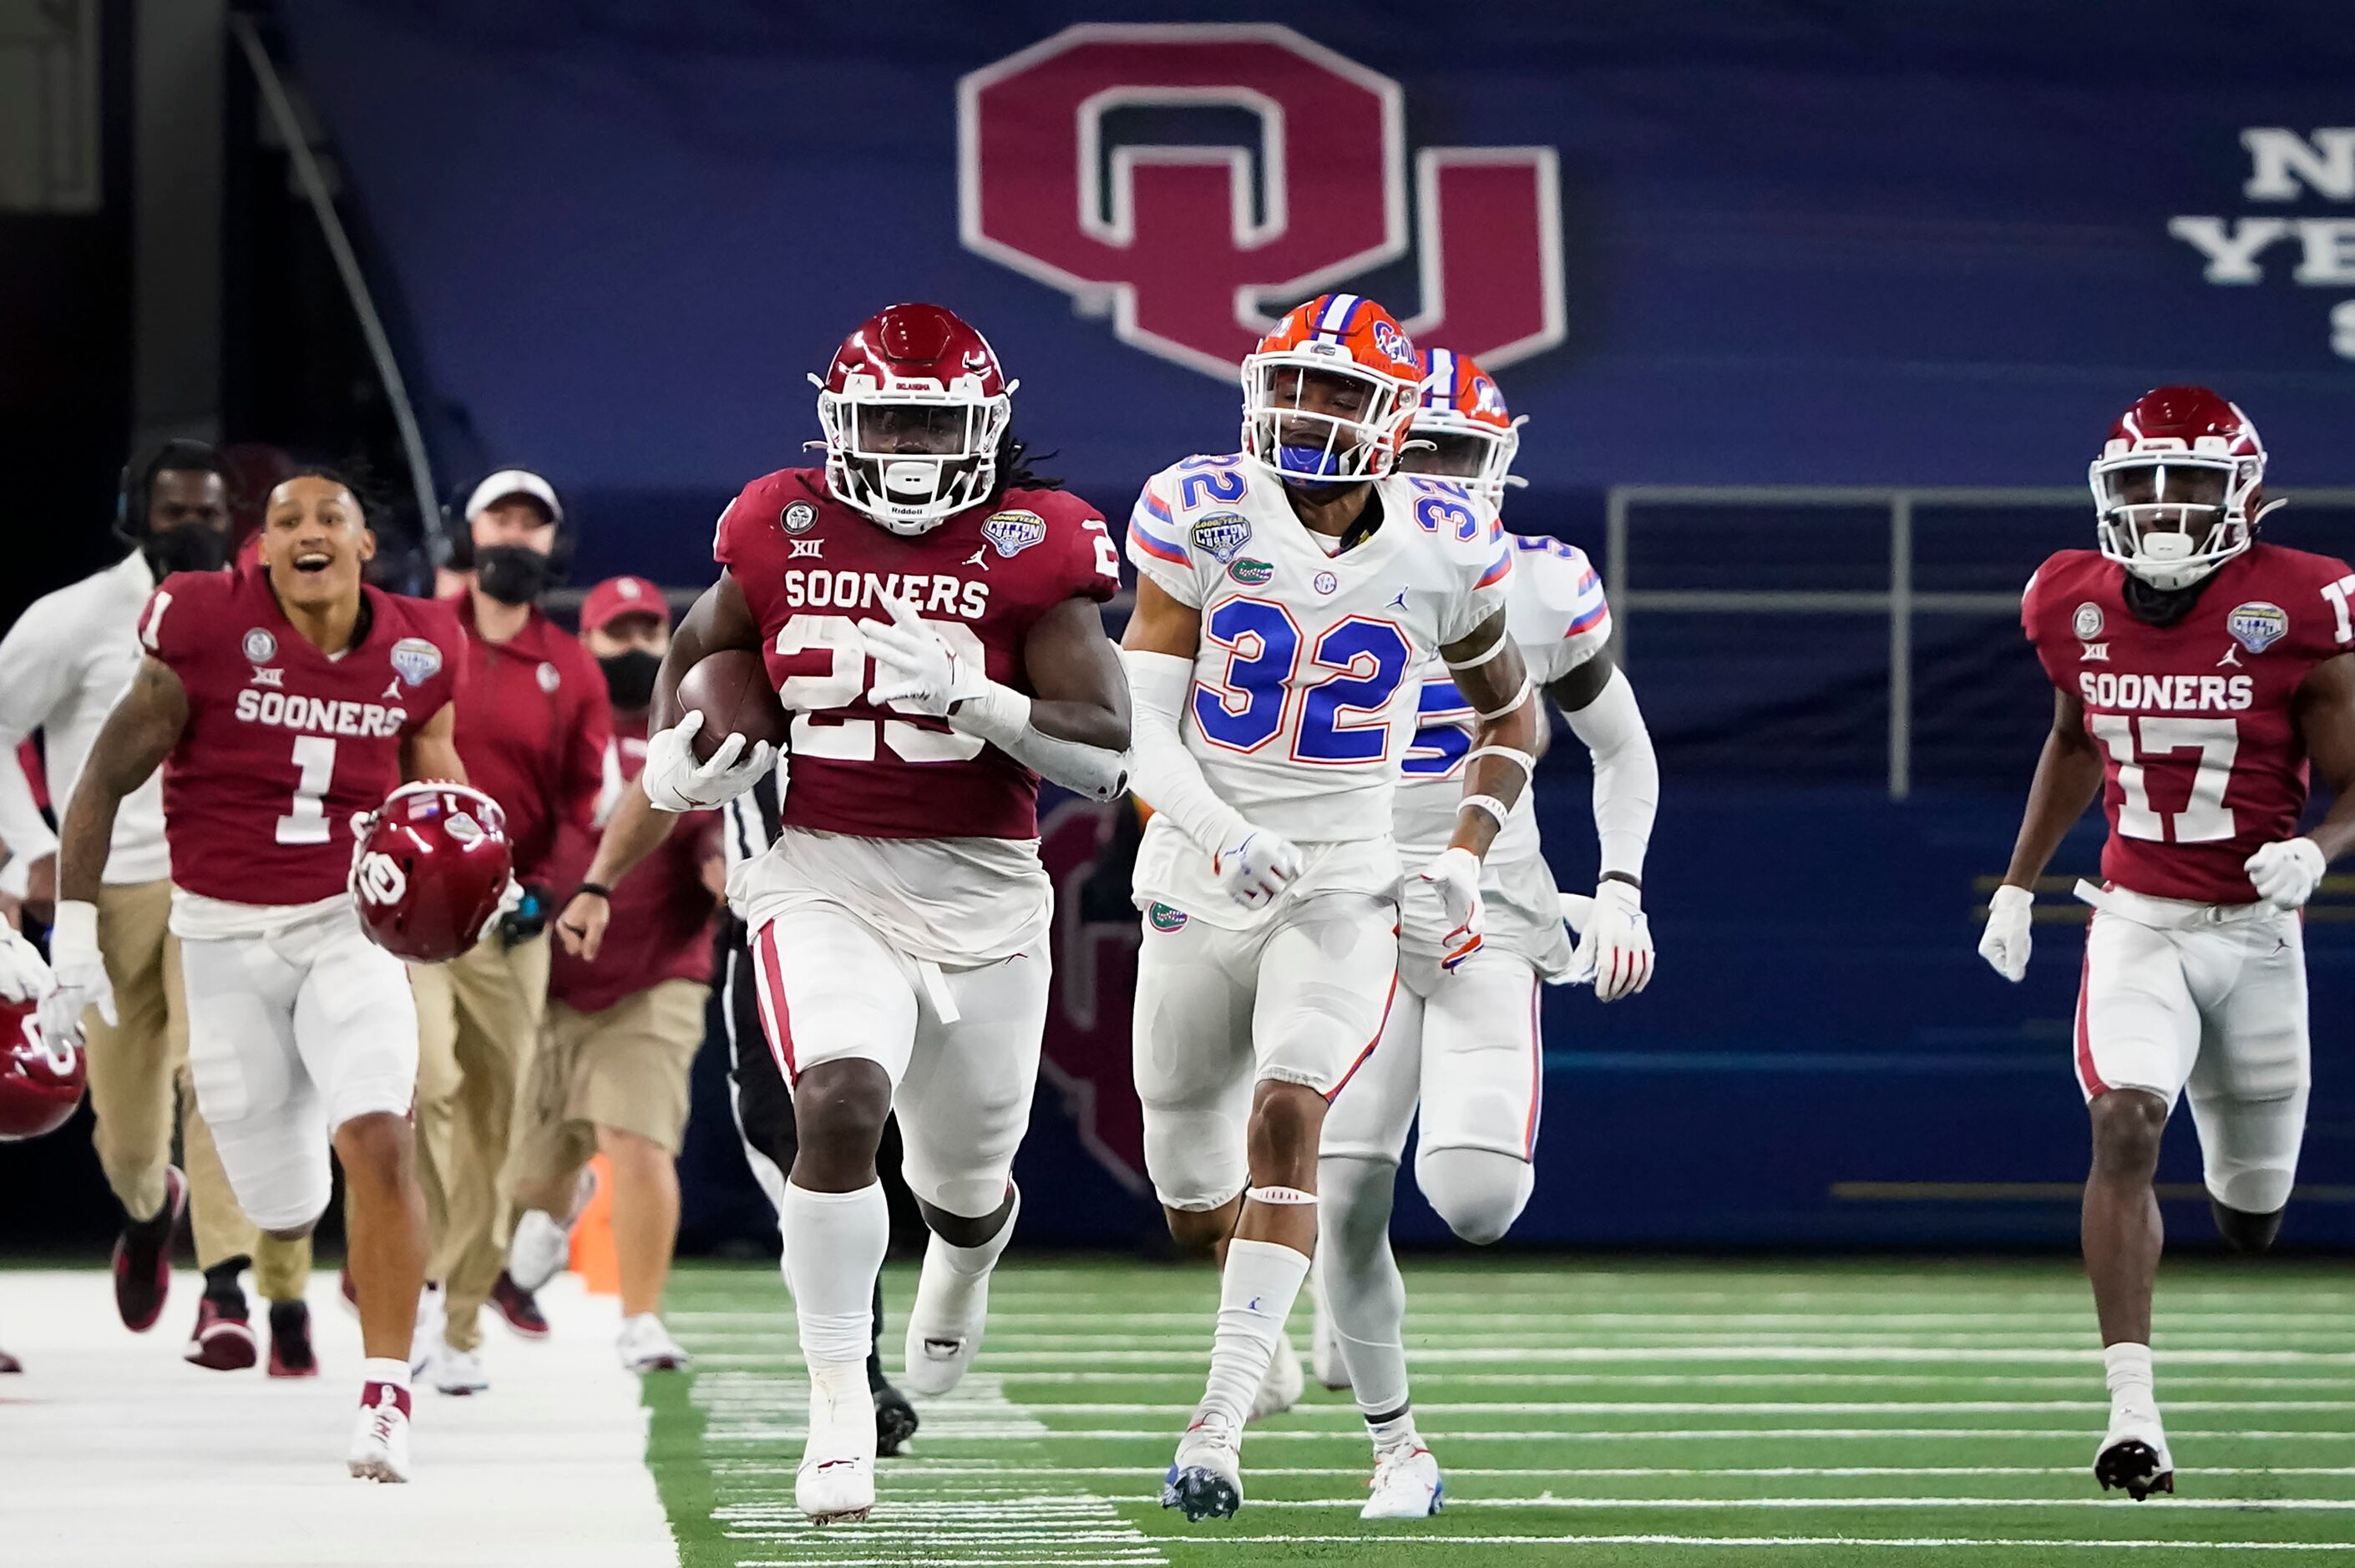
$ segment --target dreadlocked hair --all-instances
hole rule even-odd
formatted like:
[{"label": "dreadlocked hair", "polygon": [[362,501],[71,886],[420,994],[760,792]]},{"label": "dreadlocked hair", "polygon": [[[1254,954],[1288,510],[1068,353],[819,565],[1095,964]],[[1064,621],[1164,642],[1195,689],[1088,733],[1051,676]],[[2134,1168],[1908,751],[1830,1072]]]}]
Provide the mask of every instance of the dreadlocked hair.
[{"label": "dreadlocked hair", "polygon": [[[1007,492],[1014,489],[1053,490],[1061,488],[1064,482],[1060,477],[1039,473],[1031,467],[1031,449],[1009,429],[1000,437],[995,454],[996,482],[986,504],[995,506]],[[1042,459],[1057,455],[1051,452],[1040,455]]]}]

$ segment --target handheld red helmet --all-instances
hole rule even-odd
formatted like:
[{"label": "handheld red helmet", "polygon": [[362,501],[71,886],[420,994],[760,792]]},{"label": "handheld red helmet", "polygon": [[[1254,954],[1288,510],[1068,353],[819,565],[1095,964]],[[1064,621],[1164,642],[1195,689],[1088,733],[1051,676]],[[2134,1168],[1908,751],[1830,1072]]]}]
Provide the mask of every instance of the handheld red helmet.
[{"label": "handheld red helmet", "polygon": [[2172,590],[2190,586],[2249,547],[2257,523],[2282,502],[2258,506],[2266,454],[2254,425],[2237,406],[2202,386],[2166,386],[2143,394],[2117,420],[2088,474],[2097,511],[2097,535],[2102,554],[2155,588]]},{"label": "handheld red helmet", "polygon": [[356,846],[349,884],[364,927],[378,946],[413,962],[441,962],[458,957],[473,947],[496,912],[511,878],[512,856],[500,806],[483,791],[453,782],[402,785],[355,829]]},{"label": "handheld red helmet", "polygon": [[1245,454],[1286,482],[1319,485],[1375,480],[1392,471],[1405,440],[1423,373],[1412,344],[1388,310],[1357,293],[1322,295],[1289,312],[1241,363],[1244,410],[1242,434]]},{"label": "handheld red helmet", "polygon": [[955,514],[989,500],[996,483],[998,447],[1010,423],[1010,395],[1019,384],[1007,379],[986,339],[953,312],[929,303],[901,303],[871,315],[842,343],[825,377],[814,376],[826,446],[827,487],[837,498],[890,532],[911,535],[926,533]]},{"label": "handheld red helmet", "polygon": [[82,1097],[86,1083],[85,1054],[72,1043],[48,1040],[38,1022],[37,1003],[30,999],[20,1001],[0,1001],[0,1142],[27,1139],[54,1131],[70,1118]]},{"label": "handheld red helmet", "polygon": [[1434,346],[1418,351],[1423,376],[1400,467],[1412,471],[1458,480],[1495,505],[1501,505],[1506,486],[1527,483],[1509,472],[1518,445],[1518,427],[1528,417],[1511,417],[1497,383],[1469,356]]}]

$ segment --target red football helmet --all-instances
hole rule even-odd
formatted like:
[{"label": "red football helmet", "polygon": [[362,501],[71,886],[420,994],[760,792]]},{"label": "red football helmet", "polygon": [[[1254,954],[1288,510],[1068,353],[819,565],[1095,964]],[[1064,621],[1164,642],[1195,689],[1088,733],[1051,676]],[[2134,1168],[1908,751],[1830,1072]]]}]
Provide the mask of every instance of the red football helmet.
[{"label": "red football helmet", "polygon": [[447,961],[471,949],[496,914],[511,878],[512,856],[500,806],[483,791],[451,782],[410,783],[395,790],[377,810],[355,824],[355,851],[349,883],[363,926],[378,947],[418,963]]},{"label": "red football helmet", "polygon": [[2204,387],[2169,385],[2148,391],[2120,417],[2088,473],[2097,509],[2097,535],[2102,554],[2156,588],[2187,588],[2249,547],[2258,521],[2281,502],[2259,505],[2265,454],[2254,427],[2238,407]]},{"label": "red football helmet", "polygon": [[1243,445],[1246,454],[1288,483],[1347,483],[1379,478],[1392,471],[1405,440],[1423,373],[1412,344],[1388,310],[1357,293],[1322,294],[1288,313],[1241,363],[1244,395]]},{"label": "red football helmet", "polygon": [[842,343],[825,378],[815,377],[829,490],[837,499],[893,533],[916,535],[988,499],[996,486],[998,448],[1010,422],[1010,395],[1019,384],[1007,380],[988,343],[976,330],[943,306],[902,302],[870,316]]},{"label": "red football helmet", "polygon": [[1506,486],[1527,483],[1509,472],[1518,444],[1518,428],[1527,418],[1511,417],[1496,382],[1469,357],[1443,347],[1419,350],[1423,378],[1410,426],[1410,439],[1399,462],[1401,470],[1458,480],[1494,505],[1501,505]]},{"label": "red football helmet", "polygon": [[81,1099],[86,1083],[85,1058],[74,1042],[51,1041],[39,1025],[36,1001],[11,1001],[0,998],[0,1141],[15,1141],[38,1137],[57,1129],[69,1118]]}]

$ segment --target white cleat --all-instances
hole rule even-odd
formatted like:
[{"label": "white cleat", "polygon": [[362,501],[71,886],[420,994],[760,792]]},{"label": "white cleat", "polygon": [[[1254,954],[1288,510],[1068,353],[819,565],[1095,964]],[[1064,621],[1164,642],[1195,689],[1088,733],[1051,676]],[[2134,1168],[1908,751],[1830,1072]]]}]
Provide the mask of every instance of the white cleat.
[{"label": "white cleat", "polygon": [[377,1402],[361,1406],[347,1457],[351,1477],[388,1483],[405,1483],[410,1478],[410,1414],[401,1401],[405,1396],[400,1391],[379,1384]]},{"label": "white cleat", "polygon": [[1305,1381],[1299,1356],[1291,1344],[1288,1332],[1280,1339],[1266,1372],[1255,1393],[1248,1420],[1254,1424],[1294,1408],[1305,1393]]},{"label": "white cleat", "polygon": [[2153,1404],[2114,1404],[2109,1428],[2094,1463],[2094,1474],[2104,1489],[2126,1489],[2135,1501],[2142,1501],[2155,1492],[2174,1492],[2174,1471],[2158,1412]]},{"label": "white cleat", "polygon": [[490,1385],[484,1359],[478,1351],[458,1350],[444,1342],[433,1349],[424,1375],[438,1392],[446,1395],[465,1396],[486,1391]]},{"label": "white cleat", "polygon": [[563,1270],[570,1259],[570,1228],[547,1213],[535,1210],[524,1210],[517,1215],[506,1268],[514,1284],[527,1292],[537,1292]]},{"label": "white cleat", "polygon": [[1202,1412],[1182,1437],[1166,1477],[1161,1501],[1164,1507],[1181,1509],[1189,1521],[1233,1516],[1242,1504],[1242,1491],[1240,1474],[1241,1430],[1220,1416]]},{"label": "white cleat", "polygon": [[635,1373],[684,1370],[691,1364],[691,1355],[670,1335],[657,1315],[646,1312],[625,1319],[617,1340],[617,1353],[623,1370]]},{"label": "white cleat", "polygon": [[986,1324],[989,1283],[988,1274],[975,1278],[951,1271],[942,1255],[945,1245],[935,1237],[930,1244],[911,1311],[903,1349],[904,1368],[900,1385],[907,1393],[934,1398],[950,1393],[960,1383],[978,1351]]},{"label": "white cleat", "polygon": [[414,1323],[410,1358],[411,1380],[422,1378],[444,1341],[446,1324],[446,1311],[442,1292],[438,1286],[428,1285],[421,1290]]},{"label": "white cleat", "polygon": [[815,1525],[865,1521],[875,1501],[876,1416],[863,1361],[811,1370],[809,1435],[796,1475],[795,1498],[797,1508]]},{"label": "white cleat", "polygon": [[1421,1519],[1438,1514],[1444,1506],[1444,1483],[1434,1457],[1427,1446],[1401,1446],[1379,1456],[1376,1468],[1369,1483],[1370,1494],[1359,1515],[1366,1520]]}]

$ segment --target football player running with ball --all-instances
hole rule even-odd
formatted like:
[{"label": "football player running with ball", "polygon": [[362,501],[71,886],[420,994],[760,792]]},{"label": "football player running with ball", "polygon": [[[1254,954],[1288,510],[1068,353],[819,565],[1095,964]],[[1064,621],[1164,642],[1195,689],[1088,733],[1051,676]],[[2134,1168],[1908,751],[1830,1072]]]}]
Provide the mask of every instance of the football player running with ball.
[{"label": "football player running with ball", "polygon": [[[1416,1183],[1459,1238],[1482,1245],[1503,1237],[1531,1193],[1542,1067],[1539,1022],[1540,983],[1591,976],[1597,998],[1611,1002],[1643,990],[1653,971],[1653,948],[1641,902],[1641,874],[1658,793],[1658,766],[1632,688],[1606,652],[1612,626],[1600,579],[1582,551],[1550,537],[1520,535],[1507,602],[1508,630],[1534,679],[1592,754],[1601,879],[1573,954],[1529,797],[1517,801],[1485,860],[1481,891],[1487,926],[1481,948],[1444,972],[1445,912],[1427,883],[1408,883],[1401,935],[1401,986],[1379,1047],[1333,1105],[1321,1141],[1317,1375],[1330,1386],[1351,1385],[1374,1442],[1376,1467],[1363,1518],[1421,1518],[1437,1510],[1443,1490],[1437,1463],[1414,1429],[1402,1341],[1406,1291],[1388,1238],[1395,1181],[1411,1125],[1420,1117]],[[1493,506],[1501,504],[1519,437],[1495,382],[1470,359],[1444,349],[1424,350],[1423,386],[1401,470],[1456,480]],[[1394,828],[1404,866],[1412,870],[1443,852],[1457,821],[1463,774],[1476,744],[1477,714],[1441,661],[1418,671],[1420,722],[1395,798]]]},{"label": "football player running with ball", "polygon": [[817,397],[826,462],[757,479],[721,514],[714,554],[724,570],[679,626],[657,679],[643,789],[657,810],[709,810],[753,787],[773,766],[769,746],[730,735],[702,762],[691,748],[706,715],[680,714],[679,683],[698,661],[718,649],[759,650],[788,715],[791,766],[776,842],[730,876],[730,897],[751,927],[762,1017],[796,1110],[798,1146],[781,1204],[783,1263],[811,1379],[810,1435],[795,1483],[798,1507],[816,1522],[864,1519],[873,1502],[877,1425],[867,1371],[875,1286],[888,1241],[889,1213],[874,1162],[886,1118],[896,1111],[905,1144],[904,1175],[932,1232],[909,1325],[904,1387],[921,1396],[954,1388],[981,1341],[989,1275],[1012,1235],[1019,1198],[1009,1174],[1034,1096],[1049,983],[1052,888],[1039,858],[1036,801],[1040,776],[1103,800],[1125,787],[1129,713],[1118,660],[1098,608],[1119,589],[1117,552],[1092,507],[1029,476],[1008,429],[1012,387],[980,334],[942,307],[906,303],[871,316],[838,348]]},{"label": "football player running with ball", "polygon": [[[409,1479],[409,1349],[424,1270],[423,1208],[410,1118],[420,1061],[416,1014],[404,966],[365,934],[349,889],[357,818],[376,810],[398,779],[463,781],[450,710],[460,645],[447,610],[363,584],[376,544],[353,490],[333,474],[314,470],[284,481],[269,494],[258,562],[232,572],[175,573],[157,586],[138,625],[144,660],[97,739],[60,826],[59,929],[99,897],[117,808],[160,765],[174,892],[170,926],[182,945],[191,1077],[235,1196],[256,1224],[282,1240],[307,1234],[330,1199],[330,1140],[350,1191],[350,1270],[357,1287],[365,1354],[361,1409],[348,1460],[352,1475],[387,1482]],[[77,1006],[105,1001],[104,971],[81,951],[54,953],[58,982]]]},{"label": "football player running with ball", "polygon": [[[2075,1070],[2091,1115],[2093,1159],[2083,1202],[2082,1240],[2103,1340],[2113,1413],[2094,1466],[2100,1483],[2141,1498],[2173,1489],[2173,1467],[2155,1397],[2150,1344],[2153,1288],[2163,1234],[2153,1183],[2163,1128],[2187,1089],[2217,1227],[2236,1251],[2262,1251],[2275,1238],[2291,1190],[2304,1129],[2311,1069],[2300,909],[2355,833],[2355,642],[2347,564],[2259,541],[2265,452],[2239,408],[2201,387],[2165,387],[2147,394],[2121,417],[2091,469],[2099,548],[2057,553],[2030,578],[2021,607],[2024,628],[2058,695],[2009,868],[1993,897],[1979,950],[2005,979],[2019,980],[2030,959],[2031,888],[2063,836],[2098,794],[2109,822],[2099,887],[2080,881],[2077,895],[2094,906],[2075,1016]],[[2328,814],[2308,835],[2297,835],[2310,763],[2336,795]]]},{"label": "football player running with ball", "polygon": [[1364,297],[1338,292],[1294,309],[1243,362],[1243,450],[1188,459],[1149,480],[1131,520],[1127,549],[1142,575],[1124,643],[1136,724],[1136,792],[1156,811],[1137,853],[1134,892],[1146,916],[1135,1000],[1134,1047],[1147,1167],[1175,1238],[1187,1246],[1224,1249],[1220,1308],[1206,1391],[1170,1466],[1162,1499],[1194,1519],[1231,1515],[1241,1504],[1241,1433],[1308,1270],[1317,1231],[1317,1153],[1327,1107],[1377,1045],[1398,988],[1401,868],[1391,810],[1427,665],[1443,661],[1475,717],[1451,832],[1411,879],[1438,911],[1439,966],[1452,971],[1480,950],[1482,859],[1528,786],[1538,729],[1530,684],[1504,610],[1516,553],[1488,502],[1460,482],[1397,472],[1423,376],[1412,346],[1388,312]]}]

